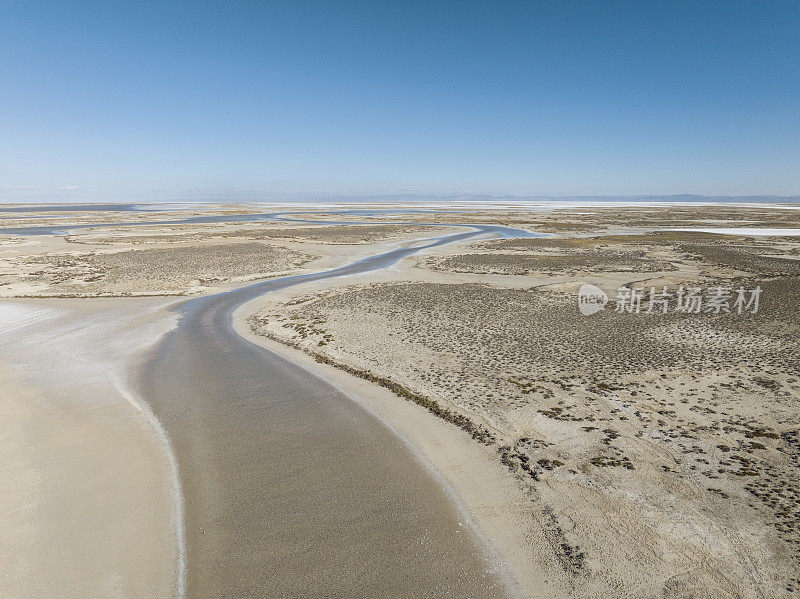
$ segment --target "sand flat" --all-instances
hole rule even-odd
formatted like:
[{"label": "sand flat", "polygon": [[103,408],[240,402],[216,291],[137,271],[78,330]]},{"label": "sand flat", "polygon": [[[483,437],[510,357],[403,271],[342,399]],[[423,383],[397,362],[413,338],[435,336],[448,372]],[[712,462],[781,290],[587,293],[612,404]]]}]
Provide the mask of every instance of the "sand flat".
[{"label": "sand flat", "polygon": [[[796,543],[797,377],[784,371],[796,337],[797,246],[789,235],[747,238],[754,228],[788,232],[798,225],[797,212],[760,206],[624,206],[609,211],[586,206],[577,211],[486,210],[405,215],[356,211],[346,217],[364,225],[224,222],[217,219],[249,215],[254,209],[194,209],[195,222],[150,225],[154,215],[136,215],[137,226],[120,224],[128,215],[88,215],[93,227],[67,235],[0,238],[0,291],[6,295],[82,295],[165,293],[205,295],[289,272],[310,274],[361,259],[380,267],[379,252],[422,244],[414,236],[439,236],[453,224],[495,223],[558,236],[546,239],[488,241],[426,247],[423,254],[356,277],[310,278],[294,289],[279,289],[239,311],[237,331],[274,352],[261,355],[238,335],[203,318],[173,338],[174,347],[134,394],[126,384],[125,369],[176,320],[163,299],[58,298],[14,304],[1,325],[3,405],[3,468],[10,473],[3,508],[10,513],[0,588],[30,596],[172,596],[181,588],[181,529],[176,523],[175,480],[185,498],[189,596],[263,592],[282,596],[340,594],[430,595],[431,583],[440,596],[503,596],[516,590],[530,597],[771,596],[800,587],[793,547]],[[572,321],[574,291],[587,276],[611,294],[619,286],[764,282],[768,297],[779,300],[757,323],[651,322]],[[491,433],[492,444],[477,443],[467,432],[341,368],[372,373],[430,397]],[[711,362],[684,358],[712,355],[747,369],[744,377]],[[648,230],[701,227],[733,234]],[[176,440],[172,454],[154,422]],[[61,227],[87,218],[63,213]],[[339,221],[344,215],[321,212],[315,219]],[[146,395],[162,420],[149,417]],[[263,334],[294,346],[279,348]],[[292,261],[299,254],[315,257],[313,262]],[[412,228],[393,219],[429,224]],[[199,257],[186,273],[179,264]],[[88,272],[83,260],[106,271]],[[627,363],[628,372],[604,368]],[[333,362],[318,366],[315,354]]]},{"label": "sand flat", "polygon": [[0,369],[0,427],[0,459],[4,473],[1,500],[4,514],[0,556],[0,593],[5,597],[174,597],[178,590],[178,552],[173,491],[163,447],[146,418],[120,393],[120,375],[124,386],[124,357],[160,334],[172,319],[154,312],[164,300],[131,306],[87,305],[19,301],[3,307],[0,337],[5,349]]}]

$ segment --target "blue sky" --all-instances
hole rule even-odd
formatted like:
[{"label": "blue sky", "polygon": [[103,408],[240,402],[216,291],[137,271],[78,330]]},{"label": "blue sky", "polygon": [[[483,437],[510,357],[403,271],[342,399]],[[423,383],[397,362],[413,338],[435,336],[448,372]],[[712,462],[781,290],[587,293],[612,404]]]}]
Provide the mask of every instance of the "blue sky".
[{"label": "blue sky", "polygon": [[0,198],[8,201],[30,199],[168,199],[207,196],[255,197],[269,192],[563,194],[800,194],[800,2],[776,2],[299,2],[73,3],[0,0]]}]

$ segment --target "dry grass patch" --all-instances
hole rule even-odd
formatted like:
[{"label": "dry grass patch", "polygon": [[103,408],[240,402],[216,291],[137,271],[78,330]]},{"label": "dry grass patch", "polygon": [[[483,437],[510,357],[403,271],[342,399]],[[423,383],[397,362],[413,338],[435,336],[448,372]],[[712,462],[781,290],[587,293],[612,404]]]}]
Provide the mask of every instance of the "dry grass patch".
[{"label": "dry grass patch", "polygon": [[[568,572],[573,572],[578,590],[590,570],[595,584],[619,585],[622,568],[635,571],[625,596],[646,596],[636,584],[665,588],[680,570],[682,588],[694,595],[705,589],[735,595],[740,585],[758,594],[797,585],[796,559],[800,559],[800,448],[797,441],[800,429],[800,334],[796,300],[800,295],[800,277],[762,281],[762,307],[756,315],[615,314],[609,311],[585,318],[577,314],[575,296],[472,284],[416,283],[370,285],[313,295],[262,311],[250,322],[255,331],[304,348],[327,361],[394,383],[485,426],[497,439],[498,457],[536,497],[539,522],[547,523]],[[748,571],[753,564],[774,578],[754,582]],[[645,558],[656,537],[660,546],[657,564]],[[744,539],[740,530],[759,531]]]},{"label": "dry grass patch", "polygon": [[[75,296],[108,295],[177,295],[198,292],[226,281],[243,281],[269,277],[293,271],[311,260],[311,256],[283,248],[254,242],[186,247],[158,248],[101,253],[93,252],[19,257],[12,265],[12,273],[1,276],[0,283],[10,295]],[[31,289],[25,293],[26,286]]]}]

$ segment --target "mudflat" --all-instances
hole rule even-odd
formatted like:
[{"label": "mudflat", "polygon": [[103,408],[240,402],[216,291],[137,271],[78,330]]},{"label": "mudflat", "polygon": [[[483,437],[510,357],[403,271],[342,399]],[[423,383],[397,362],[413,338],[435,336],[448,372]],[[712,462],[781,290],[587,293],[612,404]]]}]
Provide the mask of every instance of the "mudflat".
[{"label": "mudflat", "polygon": [[231,312],[247,299],[310,279],[368,270],[392,261],[391,255],[375,262],[363,261],[339,273],[282,279],[186,303],[179,327],[169,334],[137,372],[136,388],[153,409],[172,441],[180,467],[185,506],[188,569],[187,592],[190,597],[245,596],[505,597],[514,594],[507,575],[444,488],[407,445],[375,417],[326,382],[282,358],[241,338],[232,327]]},{"label": "mudflat", "polygon": [[[52,219],[17,211],[7,223],[17,233],[0,234],[0,293],[10,301],[1,367],[5,531],[0,583],[10,596],[226,596],[475,596],[585,597],[782,596],[798,590],[798,433],[797,312],[800,212],[790,207],[683,206],[539,211],[508,209],[411,212],[374,210],[262,213],[252,206],[219,206],[171,213],[49,212]],[[762,288],[759,314],[615,313],[612,299],[620,287],[666,288],[715,286]],[[582,282],[593,282],[612,298],[604,312],[579,316],[575,297]]]}]

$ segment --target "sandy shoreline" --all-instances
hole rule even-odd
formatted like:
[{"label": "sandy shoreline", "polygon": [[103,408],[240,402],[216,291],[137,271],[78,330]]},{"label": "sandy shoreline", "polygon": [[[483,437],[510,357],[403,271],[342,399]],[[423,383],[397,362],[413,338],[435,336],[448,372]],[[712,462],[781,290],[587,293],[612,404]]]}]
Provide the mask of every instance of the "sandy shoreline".
[{"label": "sandy shoreline", "polygon": [[127,362],[173,326],[175,316],[164,309],[171,301],[162,298],[147,300],[97,300],[92,302],[69,300],[19,300],[4,303],[1,338],[6,350],[2,361],[0,459],[4,473],[4,492],[0,494],[4,518],[0,535],[0,594],[6,597],[87,597],[176,596],[180,589],[178,521],[168,456],[145,406],[135,406],[127,395]]},{"label": "sandy shoreline", "polygon": [[[151,352],[136,378],[136,389],[151,406],[171,437],[181,469],[181,482],[185,497],[188,565],[187,593],[192,597],[215,596],[225,592],[272,596],[378,595],[383,596],[501,597],[518,596],[489,547],[478,541],[465,513],[449,500],[439,478],[431,475],[398,436],[377,421],[374,415],[321,379],[276,355],[254,346],[231,328],[231,312],[243,302],[270,290],[298,284],[300,278],[267,281],[226,294],[200,298],[184,305],[182,323]],[[373,258],[337,270],[304,277],[320,279],[377,268],[413,251],[420,243],[411,248],[399,248],[388,254],[372,247]],[[454,242],[463,238],[463,233],[452,236]]]},{"label": "sandy shoreline", "polygon": [[403,401],[390,391],[348,374],[332,366],[320,363],[301,351],[252,333],[245,319],[252,308],[245,304],[236,315],[235,328],[245,338],[291,361],[333,385],[378,418],[407,444],[424,464],[433,471],[450,496],[469,517],[482,538],[500,558],[519,587],[521,596],[533,598],[556,598],[569,596],[566,582],[552,566],[552,553],[547,539],[540,528],[529,517],[527,499],[496,459],[494,450],[474,442],[464,431],[430,415],[427,411],[412,403]]},{"label": "sandy shoreline", "polygon": [[353,401],[374,415],[410,448],[425,467],[431,471],[459,508],[467,514],[483,541],[500,560],[518,587],[521,596],[535,598],[554,598],[570,596],[570,582],[560,567],[555,545],[562,541],[548,534],[531,510],[530,499],[498,460],[496,449],[477,443],[463,430],[430,414],[427,410],[411,402],[404,401],[389,390],[347,373],[333,366],[317,362],[307,353],[254,333],[248,319],[274,297],[298,297],[310,292],[368,281],[390,280],[406,273],[410,265],[427,255],[455,251],[455,246],[443,246],[404,260],[388,268],[339,280],[326,280],[308,283],[260,296],[239,307],[233,315],[234,330],[244,338],[273,352],[328,382],[344,393]]},{"label": "sandy shoreline", "polygon": [[[182,524],[175,480],[177,465],[165,446],[168,442],[157,419],[128,384],[128,370],[177,320],[166,308],[184,300],[160,297],[140,298],[9,298],[4,336],[11,359],[2,364],[3,409],[7,433],[2,448],[3,466],[19,473],[9,478],[10,486],[32,476],[49,484],[5,494],[4,509],[19,516],[8,520],[4,536],[7,561],[0,564],[0,588],[14,596],[48,596],[56,592],[63,596],[181,596],[186,561],[182,556]],[[321,252],[320,266],[334,266],[391,249],[419,243],[419,239],[402,239],[375,246],[347,246]],[[75,423],[67,448],[61,431],[70,420]],[[35,448],[39,456],[37,464],[24,460]],[[47,318],[20,318],[19,310]],[[28,409],[37,404],[46,406],[45,412]],[[110,437],[97,434],[108,429]]]}]

